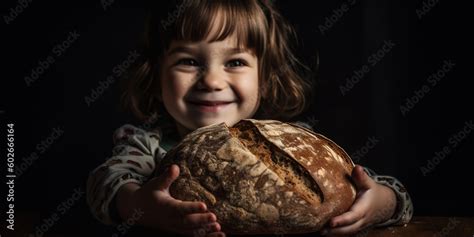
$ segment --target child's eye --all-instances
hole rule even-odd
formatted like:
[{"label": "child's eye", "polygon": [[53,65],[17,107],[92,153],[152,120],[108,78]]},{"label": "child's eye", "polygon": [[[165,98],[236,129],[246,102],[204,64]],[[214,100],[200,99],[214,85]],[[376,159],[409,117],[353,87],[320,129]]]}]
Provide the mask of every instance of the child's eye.
[{"label": "child's eye", "polygon": [[230,61],[224,66],[229,67],[241,67],[246,65],[245,61],[241,59],[235,59]]},{"label": "child's eye", "polygon": [[183,58],[185,59],[181,59],[175,64],[179,65],[194,66],[198,66],[198,62],[196,60],[189,58]]}]

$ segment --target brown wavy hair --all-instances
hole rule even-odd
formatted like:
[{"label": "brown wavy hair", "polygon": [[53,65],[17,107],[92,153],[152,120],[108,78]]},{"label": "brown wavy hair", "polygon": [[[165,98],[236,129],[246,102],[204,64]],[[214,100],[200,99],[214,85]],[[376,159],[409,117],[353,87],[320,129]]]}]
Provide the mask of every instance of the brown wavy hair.
[{"label": "brown wavy hair", "polygon": [[[146,21],[141,54],[142,58],[123,85],[122,105],[133,113],[139,120],[146,121],[150,116],[157,115],[162,116],[168,114],[159,100],[161,91],[159,80],[159,67],[162,57],[173,40],[181,40],[195,42],[210,37],[211,41],[220,41],[235,33],[239,46],[254,50],[259,62],[259,90],[260,102],[259,109],[253,118],[262,119],[270,119],[287,120],[301,113],[307,108],[311,87],[310,81],[305,79],[300,75],[302,71],[308,69],[295,57],[291,43],[296,42],[296,36],[293,29],[275,8],[271,1],[257,0],[195,0],[173,1],[151,1],[147,6],[148,13]],[[211,27],[218,27],[216,35],[210,35]],[[216,17],[222,18],[217,26],[215,22]]]}]

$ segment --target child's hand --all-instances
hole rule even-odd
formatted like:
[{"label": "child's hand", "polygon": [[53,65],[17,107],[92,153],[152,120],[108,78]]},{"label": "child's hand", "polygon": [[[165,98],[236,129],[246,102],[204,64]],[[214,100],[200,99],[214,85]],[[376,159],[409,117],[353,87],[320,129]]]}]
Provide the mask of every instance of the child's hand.
[{"label": "child's hand", "polygon": [[356,165],[352,173],[352,177],[358,190],[356,199],[349,211],[333,218],[329,222],[328,227],[322,230],[321,234],[337,235],[352,234],[356,233],[371,225],[379,223],[388,219],[393,215],[396,205],[396,197],[394,192],[388,187],[378,184],[371,178],[367,175],[361,166]]},{"label": "child's hand", "polygon": [[[140,188],[137,184],[131,193],[129,199],[133,204],[133,208],[128,210],[128,214],[133,209],[141,210],[144,214],[138,219],[138,223],[148,227],[157,228],[167,231],[186,235],[203,237],[208,236],[216,237],[219,236],[225,236],[224,232],[220,232],[221,228],[217,220],[216,215],[208,211],[204,202],[197,202],[183,201],[175,199],[170,195],[169,190],[170,185],[174,182],[179,175],[179,166],[173,165],[168,169],[159,177],[150,180]],[[121,194],[119,193],[118,199]]]}]

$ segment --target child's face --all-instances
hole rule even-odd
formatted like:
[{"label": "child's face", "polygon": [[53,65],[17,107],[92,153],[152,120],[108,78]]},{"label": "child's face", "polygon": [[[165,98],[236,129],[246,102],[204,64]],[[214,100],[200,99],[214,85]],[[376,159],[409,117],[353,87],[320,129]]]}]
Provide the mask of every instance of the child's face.
[{"label": "child's face", "polygon": [[224,41],[209,42],[205,40],[197,42],[172,42],[163,59],[161,75],[162,100],[167,110],[177,123],[178,130],[181,136],[200,127],[223,122],[230,126],[243,119],[252,117],[256,111],[259,103],[258,86],[258,60],[252,51],[239,50],[235,36],[229,36]]}]

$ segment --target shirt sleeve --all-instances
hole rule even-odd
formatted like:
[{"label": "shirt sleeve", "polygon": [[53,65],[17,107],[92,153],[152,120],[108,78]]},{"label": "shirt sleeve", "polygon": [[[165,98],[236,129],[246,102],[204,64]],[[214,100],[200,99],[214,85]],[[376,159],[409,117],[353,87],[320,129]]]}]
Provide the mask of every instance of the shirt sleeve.
[{"label": "shirt sleeve", "polygon": [[396,209],[393,216],[385,222],[379,223],[375,226],[381,227],[383,226],[394,225],[403,225],[408,223],[411,219],[413,215],[413,205],[410,197],[407,191],[400,181],[393,177],[389,176],[378,175],[372,170],[368,168],[364,167],[365,172],[379,184],[385,185],[393,190],[396,195],[397,202]]},{"label": "shirt sleeve", "polygon": [[129,183],[144,184],[154,172],[155,166],[159,163],[166,153],[159,145],[162,135],[158,132],[148,132],[142,129],[127,124],[116,130],[113,136],[114,146],[111,157],[90,173],[87,183],[87,202],[94,217],[105,224],[118,224],[120,221],[116,213],[114,202],[115,195],[122,185]]}]

